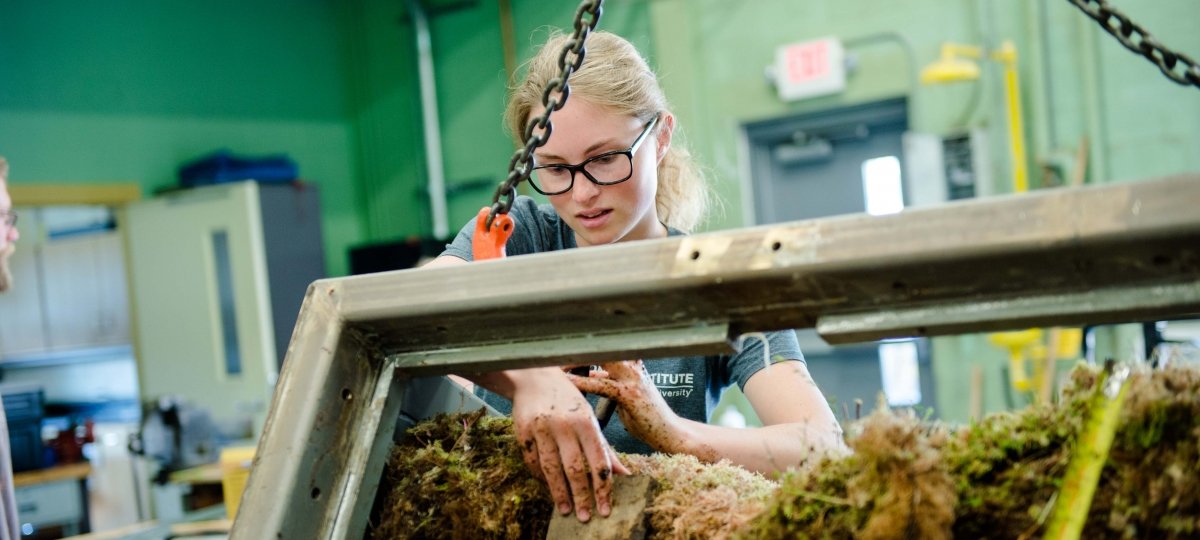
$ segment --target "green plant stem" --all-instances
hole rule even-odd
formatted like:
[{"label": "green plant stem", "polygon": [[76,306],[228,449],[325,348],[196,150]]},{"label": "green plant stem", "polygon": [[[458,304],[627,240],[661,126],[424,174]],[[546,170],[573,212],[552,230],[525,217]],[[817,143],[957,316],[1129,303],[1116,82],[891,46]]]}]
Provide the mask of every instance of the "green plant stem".
[{"label": "green plant stem", "polygon": [[1107,460],[1118,426],[1119,414],[1127,392],[1127,368],[1120,368],[1114,373],[1110,368],[1106,368],[1097,382],[1095,393],[1091,398],[1088,408],[1088,418],[1080,435],[1061,487],[1052,517],[1044,538],[1058,540],[1079,540],[1086,521],[1102,470]]}]

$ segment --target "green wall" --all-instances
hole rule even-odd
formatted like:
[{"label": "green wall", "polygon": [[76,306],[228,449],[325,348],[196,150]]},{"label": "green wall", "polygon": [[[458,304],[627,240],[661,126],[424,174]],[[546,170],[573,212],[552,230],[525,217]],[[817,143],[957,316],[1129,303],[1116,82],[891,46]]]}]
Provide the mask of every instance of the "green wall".
[{"label": "green wall", "polygon": [[138,182],[146,195],[176,184],[178,165],[223,147],[249,155],[286,152],[298,162],[302,177],[321,186],[328,270],[334,274],[345,273],[345,246],[361,237],[353,137],[345,119],[349,106],[344,32],[333,0],[282,0],[183,2],[124,0],[95,2],[21,0],[5,3],[0,19],[0,152],[11,161],[13,184]]},{"label": "green wall", "polygon": [[[912,131],[943,134],[971,127],[984,129],[989,142],[994,193],[1011,192],[1006,116],[998,63],[982,62],[983,77],[979,82],[922,87],[915,82],[916,72],[936,58],[942,41],[994,45],[1011,38],[1020,53],[1019,68],[1032,185],[1040,185],[1036,172],[1042,162],[1058,165],[1069,178],[1078,146],[1087,134],[1089,147],[1088,182],[1126,181],[1200,169],[1200,95],[1195,88],[1182,87],[1165,79],[1151,63],[1127,51],[1070,3],[1035,0],[909,0],[903,3],[862,0],[729,2],[720,0],[657,0],[651,3],[654,50],[664,85],[695,153],[706,161],[725,209],[709,225],[715,229],[748,225],[741,154],[742,126],[748,122],[901,96],[907,97]],[[1004,371],[1007,356],[979,335],[934,339],[934,367],[940,418],[966,421],[970,376],[977,363],[984,372],[983,407],[987,413],[1023,403],[1010,388]],[[843,93],[794,103],[781,103],[763,75],[777,45],[828,36],[837,36],[857,62]],[[1165,43],[1196,58],[1200,53],[1200,35],[1193,28],[1200,15],[1200,4],[1187,0],[1127,0],[1118,7]],[[1139,332],[1129,326],[1102,330],[1097,337],[1097,357],[1127,357],[1136,349]]]},{"label": "green wall", "polygon": [[[330,273],[345,273],[347,245],[430,233],[413,28],[400,0],[267,0],[190,3],[119,0],[97,3],[22,0],[7,3],[0,25],[0,148],[14,164],[14,183],[138,181],[148,193],[173,184],[178,164],[224,146],[246,154],[286,152],[298,160],[304,177],[322,186]],[[872,0],[755,0],[608,0],[600,27],[628,36],[652,59],[679,117],[683,138],[710,169],[725,210],[708,224],[713,229],[746,225],[739,146],[741,124],[766,118],[906,95],[913,130],[943,134],[966,126],[985,126],[994,149],[994,176],[1003,188],[1009,176],[998,68],[986,61],[984,81],[953,86],[917,87],[915,72],[934,58],[941,42],[988,43],[1011,37],[1019,47],[1031,161],[1066,162],[1085,133],[1091,143],[1090,181],[1128,180],[1200,168],[1200,104],[1193,89],[1168,83],[1148,62],[1126,51],[1067,2],[911,0],[902,4]],[[512,147],[501,121],[506,83],[498,2],[437,2],[430,15],[452,230],[490,199],[492,185],[503,177]],[[857,62],[844,93],[790,104],[780,102],[762,75],[776,45],[824,36],[840,37]],[[1190,29],[1200,10],[1193,0],[1128,0],[1120,6],[1165,43],[1196,56],[1200,35]],[[511,1],[518,57],[524,60],[553,27],[567,27],[575,8],[574,2]]]},{"label": "green wall", "polygon": [[[1200,168],[1200,156],[1188,150],[1200,143],[1200,103],[1192,90],[1166,81],[1151,64],[1125,50],[1068,2],[977,0],[913,0],[900,4],[875,0],[730,2],[723,0],[608,0],[600,27],[630,37],[655,65],[680,120],[683,139],[709,168],[725,209],[708,224],[712,230],[746,225],[739,153],[741,125],[756,120],[902,96],[909,99],[911,128],[920,132],[947,133],[969,127],[984,127],[992,147],[995,191],[1006,192],[1011,175],[999,64],[983,61],[984,79],[973,84],[918,86],[917,71],[935,58],[942,42],[993,44],[1011,38],[1021,53],[1020,66],[1031,172],[1041,160],[1069,167],[1082,134],[1091,135],[1090,181],[1129,180]],[[369,88],[357,92],[356,121],[365,172],[368,236],[374,239],[429,232],[429,218],[423,194],[424,161],[412,31],[399,1],[360,1],[351,41],[360,41],[355,80]],[[497,4],[479,2],[431,13],[439,108],[452,228],[468,219],[490,198],[491,187],[453,188],[502,179],[512,147],[501,123],[505,79]],[[795,103],[781,103],[762,74],[777,45],[825,36],[840,37],[857,63],[844,93]],[[1200,50],[1200,35],[1190,31],[1189,23],[1200,10],[1191,0],[1131,0],[1121,7],[1166,42],[1183,51]],[[553,3],[512,0],[518,59],[525,59],[553,27],[567,26],[575,8],[574,2]]]},{"label": "green wall", "polygon": [[[695,152],[708,162],[718,194],[725,203],[725,212],[710,224],[717,229],[750,224],[743,211],[742,166],[739,156],[743,123],[901,96],[910,98],[910,121],[914,130],[937,131],[947,128],[965,106],[946,105],[971,94],[968,88],[917,89],[915,74],[943,40],[978,41],[974,24],[947,25],[944,31],[931,32],[932,21],[948,19],[970,23],[968,2],[922,1],[912,0],[899,4],[867,0],[812,2],[765,0],[753,2],[730,2],[719,0],[664,0],[651,3],[663,80]],[[763,72],[773,62],[775,48],[788,43],[832,36],[845,41],[847,53],[856,56],[858,67],[848,78],[846,90],[838,94],[790,103],[781,102]]]},{"label": "green wall", "polygon": [[[1131,180],[1200,169],[1200,100],[1195,89],[1177,85],[1165,79],[1151,63],[1129,52],[1068,2],[979,0],[975,1],[914,0],[898,3],[874,0],[729,2],[721,0],[659,0],[650,3],[657,56],[663,81],[697,154],[707,160],[726,208],[725,216],[711,223],[713,228],[748,225],[743,212],[739,150],[742,124],[758,120],[878,100],[899,95],[908,97],[911,130],[943,134],[966,127],[986,127],[993,150],[993,171],[999,193],[1009,191],[1011,172],[999,64],[983,61],[984,77],[979,83],[927,86],[915,84],[916,72],[936,58],[941,42],[988,44],[1011,38],[1019,50],[1028,152],[1034,172],[1038,161],[1056,161],[1073,153],[1085,133],[1089,135],[1091,150],[1090,181]],[[792,103],[781,102],[763,75],[777,45],[827,36],[839,37],[857,62],[843,93]],[[1200,33],[1194,32],[1194,22],[1200,19],[1200,5],[1190,0],[1128,0],[1119,7],[1168,45],[1194,56],[1200,55]]]},{"label": "green wall", "polygon": [[[332,276],[348,273],[347,249],[360,243],[431,234],[413,26],[401,0],[268,0],[191,3],[118,0],[101,3],[23,0],[7,4],[0,20],[0,152],[13,164],[13,184],[137,182],[147,196],[176,184],[178,165],[224,147],[246,155],[286,153],[298,161],[303,178],[321,186],[327,269]],[[490,201],[493,184],[503,178],[513,146],[501,122],[506,84],[497,2],[441,2],[465,7],[431,10],[430,15],[452,232]],[[575,5],[516,1],[513,12],[518,57],[525,58],[553,27],[569,26]],[[602,24],[650,49],[646,2],[609,0]]]},{"label": "green wall", "polygon": [[[425,184],[426,171],[414,28],[402,1],[366,0],[349,4],[353,102],[351,120],[363,168],[365,241],[378,241],[433,234]],[[439,2],[450,7],[427,9],[434,58],[438,108],[451,235],[490,202],[495,185],[505,178],[514,147],[502,121],[507,83],[498,1]],[[570,27],[576,6],[569,2],[554,3],[513,0],[512,15],[518,63],[523,62],[554,29]],[[628,37],[644,49],[649,49],[650,28],[645,1],[611,0],[605,3],[601,27]]]}]

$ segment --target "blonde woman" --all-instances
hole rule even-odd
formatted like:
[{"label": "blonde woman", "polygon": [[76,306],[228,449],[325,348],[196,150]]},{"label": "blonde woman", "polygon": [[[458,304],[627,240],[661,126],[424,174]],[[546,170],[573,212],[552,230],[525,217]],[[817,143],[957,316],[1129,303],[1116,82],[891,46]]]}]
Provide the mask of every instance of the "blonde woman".
[{"label": "blonde woman", "polygon": [[[787,359],[765,366],[761,343],[753,342],[736,356],[674,358],[609,363],[585,378],[552,367],[470,375],[487,402],[512,415],[527,466],[545,480],[560,513],[575,512],[581,522],[610,512],[611,475],[628,473],[613,450],[636,453],[689,453],[708,463],[726,459],[752,470],[770,474],[798,465],[828,450],[842,448],[841,432],[829,406],[808,373],[793,331],[767,333],[771,357]],[[518,224],[506,247],[508,256],[683,235],[702,220],[710,199],[704,179],[686,152],[672,142],[677,124],[654,73],[631,43],[611,33],[598,32],[589,35],[584,63],[570,78],[571,94],[565,107],[553,114],[553,132],[548,142],[535,151],[531,186],[549,198],[550,205],[540,205],[528,197],[518,197],[510,212]],[[526,78],[512,91],[505,118],[520,143],[528,118],[542,113],[541,96],[548,80],[558,75],[557,58],[568,35],[553,36],[529,63]],[[741,429],[706,424],[722,389],[736,382],[765,426]],[[472,259],[473,219],[430,266],[461,265]],[[582,391],[615,399],[619,419],[601,429]]]},{"label": "blonde woman", "polygon": [[[17,511],[12,465],[12,456],[6,415],[2,403],[0,403],[0,540],[16,539],[21,537],[20,527],[21,523]],[[8,260],[15,250],[15,244],[20,235],[16,226],[17,215],[12,208],[13,202],[8,192],[7,179],[9,169],[8,164],[4,157],[0,156],[0,293],[7,291],[13,283]]]}]

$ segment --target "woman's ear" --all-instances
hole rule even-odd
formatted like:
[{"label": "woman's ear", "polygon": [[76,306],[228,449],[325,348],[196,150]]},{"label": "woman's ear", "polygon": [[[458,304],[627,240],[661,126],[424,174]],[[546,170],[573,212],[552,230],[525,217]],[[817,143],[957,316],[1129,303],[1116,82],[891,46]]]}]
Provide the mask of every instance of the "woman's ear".
[{"label": "woman's ear", "polygon": [[656,161],[660,163],[665,157],[670,147],[675,124],[673,115],[669,112],[663,112],[657,129],[656,140],[656,151],[657,149]]}]

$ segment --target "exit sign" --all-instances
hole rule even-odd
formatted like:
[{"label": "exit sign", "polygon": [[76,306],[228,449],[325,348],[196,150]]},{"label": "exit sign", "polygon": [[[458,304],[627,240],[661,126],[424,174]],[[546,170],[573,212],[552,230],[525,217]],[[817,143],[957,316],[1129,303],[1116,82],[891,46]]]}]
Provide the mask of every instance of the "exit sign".
[{"label": "exit sign", "polygon": [[786,101],[796,100],[839,92],[845,88],[845,73],[844,50],[840,42],[835,37],[784,45],[776,49],[775,63],[775,81],[780,98]]}]

